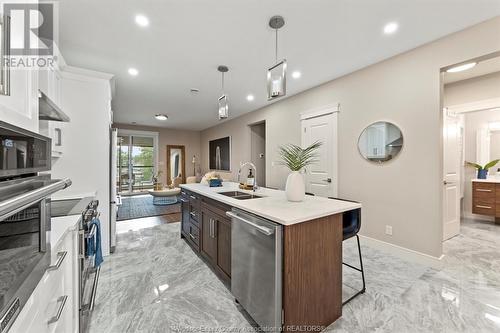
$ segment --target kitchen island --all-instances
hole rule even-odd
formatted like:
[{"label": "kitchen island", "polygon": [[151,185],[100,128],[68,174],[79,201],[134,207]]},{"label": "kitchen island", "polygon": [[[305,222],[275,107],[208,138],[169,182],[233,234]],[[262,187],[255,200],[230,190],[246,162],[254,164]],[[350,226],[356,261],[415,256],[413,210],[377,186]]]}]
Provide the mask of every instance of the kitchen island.
[{"label": "kitchen island", "polygon": [[[283,231],[279,244],[282,244],[282,266],[280,286],[282,298],[280,302],[282,307],[281,320],[284,330],[295,331],[320,329],[329,325],[342,316],[342,217],[344,212],[361,208],[361,204],[312,196],[306,196],[302,202],[288,202],[283,191],[261,188],[255,192],[240,190],[237,183],[224,182],[222,187],[211,188],[201,184],[189,184],[181,185],[182,220],[181,225],[181,235],[223,281],[230,285],[231,281],[231,219],[225,214],[235,208],[281,225]],[[238,191],[258,197],[241,200],[227,195],[230,191]],[[233,244],[233,248],[239,244]]]}]

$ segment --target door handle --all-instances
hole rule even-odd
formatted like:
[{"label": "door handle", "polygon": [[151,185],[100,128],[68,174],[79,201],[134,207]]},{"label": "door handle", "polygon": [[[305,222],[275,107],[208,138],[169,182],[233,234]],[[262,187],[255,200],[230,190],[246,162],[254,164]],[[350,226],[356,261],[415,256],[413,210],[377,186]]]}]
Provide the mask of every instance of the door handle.
[{"label": "door handle", "polygon": [[[0,56],[1,60],[0,69],[0,95],[10,96],[10,59],[11,43],[10,36],[11,20],[10,16],[4,15],[1,19],[1,26],[2,30],[0,44],[1,42],[1,52]],[[7,61],[3,60],[7,58]]]},{"label": "door handle", "polygon": [[55,270],[59,269],[59,268],[64,260],[67,254],[67,252],[66,251],[62,251],[57,253],[58,259],[54,265],[53,266],[49,266],[47,270]]},{"label": "door handle", "polygon": [[323,181],[329,183],[333,182],[332,181],[332,179],[330,178],[326,178],[328,179],[324,179]]}]

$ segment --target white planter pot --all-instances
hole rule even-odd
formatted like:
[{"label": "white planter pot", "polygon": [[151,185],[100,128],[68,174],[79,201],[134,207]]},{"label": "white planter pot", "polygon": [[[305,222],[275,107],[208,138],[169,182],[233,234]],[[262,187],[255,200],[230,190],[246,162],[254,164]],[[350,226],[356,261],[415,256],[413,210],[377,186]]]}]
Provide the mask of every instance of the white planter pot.
[{"label": "white planter pot", "polygon": [[303,175],[297,171],[293,171],[288,175],[286,183],[286,189],[285,189],[287,200],[290,201],[298,202],[303,200],[305,195],[305,187]]}]

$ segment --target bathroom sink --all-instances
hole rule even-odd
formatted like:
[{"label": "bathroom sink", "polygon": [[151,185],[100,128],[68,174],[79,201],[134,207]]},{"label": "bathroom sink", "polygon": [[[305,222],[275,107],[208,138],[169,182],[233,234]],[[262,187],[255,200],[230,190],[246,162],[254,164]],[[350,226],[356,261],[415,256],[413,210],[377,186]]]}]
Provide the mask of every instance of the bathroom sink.
[{"label": "bathroom sink", "polygon": [[237,191],[230,191],[226,192],[220,192],[219,194],[223,195],[239,200],[244,200],[257,198],[261,198],[263,196],[254,195],[256,194],[251,194],[243,192]]}]

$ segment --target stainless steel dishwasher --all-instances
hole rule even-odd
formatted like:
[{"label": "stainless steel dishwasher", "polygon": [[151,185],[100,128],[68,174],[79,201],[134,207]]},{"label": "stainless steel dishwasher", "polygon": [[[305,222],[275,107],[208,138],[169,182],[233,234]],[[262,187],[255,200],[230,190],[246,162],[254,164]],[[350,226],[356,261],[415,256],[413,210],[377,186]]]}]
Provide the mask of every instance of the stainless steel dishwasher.
[{"label": "stainless steel dishwasher", "polygon": [[261,328],[268,330],[281,327],[282,323],[282,226],[265,219],[238,209],[233,208],[227,215],[232,218],[231,237],[231,291],[236,299]]}]

